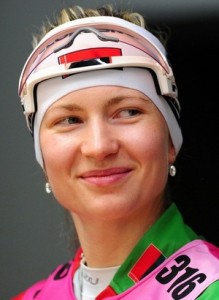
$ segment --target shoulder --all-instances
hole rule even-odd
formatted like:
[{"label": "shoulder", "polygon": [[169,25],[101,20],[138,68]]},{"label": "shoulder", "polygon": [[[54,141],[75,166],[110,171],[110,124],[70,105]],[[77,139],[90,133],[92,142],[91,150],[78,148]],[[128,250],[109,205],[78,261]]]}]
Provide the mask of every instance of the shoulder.
[{"label": "shoulder", "polygon": [[218,298],[219,292],[219,280],[218,280],[212,283],[197,299],[200,300],[214,300]]},{"label": "shoulder", "polygon": [[56,299],[61,300],[65,292],[69,295],[64,299],[72,299],[73,292],[72,287],[72,279],[76,270],[77,270],[80,264],[80,261],[82,250],[80,247],[76,252],[74,259],[64,264],[58,265],[48,278],[37,282],[26,290],[15,297],[14,297],[9,300],[30,300],[51,299],[55,300]]},{"label": "shoulder", "polygon": [[[43,288],[47,280],[45,279],[40,281],[39,281],[34,284],[30,287],[18,295],[10,299],[11,300],[22,300],[26,299],[30,300],[35,299],[40,292]],[[29,298],[26,298],[27,297]]]},{"label": "shoulder", "polygon": [[68,275],[70,275],[71,277],[72,272],[71,272],[73,264],[72,261],[67,263],[60,265],[52,272],[48,278],[37,282],[24,291],[18,295],[10,299],[11,300],[30,300],[37,299],[35,300],[41,299],[41,295],[45,295],[48,297],[52,297],[52,296],[56,291],[61,289],[63,293],[63,291],[67,286],[68,288],[68,282],[72,280],[70,280]]}]

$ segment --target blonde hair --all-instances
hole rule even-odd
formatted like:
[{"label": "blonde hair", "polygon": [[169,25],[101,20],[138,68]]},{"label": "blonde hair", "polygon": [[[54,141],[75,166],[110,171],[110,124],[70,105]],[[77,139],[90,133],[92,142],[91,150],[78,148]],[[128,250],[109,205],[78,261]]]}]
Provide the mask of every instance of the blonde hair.
[{"label": "blonde hair", "polygon": [[153,32],[161,41],[161,42],[165,43],[165,38],[161,31],[157,31],[150,29],[145,20],[143,16],[139,13],[126,10],[122,11],[117,11],[113,9],[112,5],[109,4],[102,7],[94,9],[89,8],[85,8],[85,9],[80,6],[75,5],[71,7],[62,9],[59,14],[55,17],[54,21],[48,20],[43,25],[40,30],[39,34],[34,34],[32,44],[34,48],[35,48],[42,38],[51,30],[60,25],[70,21],[82,18],[90,17],[95,16],[112,16],[120,18],[130,22],[147,29],[148,30]]}]

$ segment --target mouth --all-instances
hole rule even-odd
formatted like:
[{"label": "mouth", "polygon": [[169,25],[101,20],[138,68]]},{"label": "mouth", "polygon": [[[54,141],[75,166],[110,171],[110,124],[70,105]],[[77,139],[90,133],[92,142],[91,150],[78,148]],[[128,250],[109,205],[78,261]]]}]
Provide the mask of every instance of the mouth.
[{"label": "mouth", "polygon": [[98,170],[93,170],[83,173],[80,177],[81,179],[90,184],[98,186],[105,186],[115,184],[120,182],[126,178],[130,173],[132,170],[132,169],[125,167],[115,167],[117,168],[113,168]]}]

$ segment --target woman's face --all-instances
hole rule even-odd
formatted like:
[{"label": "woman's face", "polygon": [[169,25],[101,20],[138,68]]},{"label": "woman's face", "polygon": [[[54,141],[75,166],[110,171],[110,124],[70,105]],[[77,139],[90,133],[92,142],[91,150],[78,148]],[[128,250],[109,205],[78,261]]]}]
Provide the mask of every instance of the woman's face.
[{"label": "woman's face", "polygon": [[169,163],[174,162],[175,152],[170,141],[167,125],[157,108],[145,95],[135,90],[121,87],[103,86],[84,89],[70,93],[53,104],[47,111],[42,122],[40,133],[40,141],[46,172],[54,194],[61,205],[81,218],[99,218],[106,219],[125,218],[133,214],[141,213],[161,201],[167,180]]}]

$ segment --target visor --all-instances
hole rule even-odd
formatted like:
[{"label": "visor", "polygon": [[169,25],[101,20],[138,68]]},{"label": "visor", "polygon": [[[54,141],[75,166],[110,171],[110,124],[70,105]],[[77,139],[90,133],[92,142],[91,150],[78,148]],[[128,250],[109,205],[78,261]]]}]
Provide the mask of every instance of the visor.
[{"label": "visor", "polygon": [[[27,115],[36,111],[34,103],[34,88],[38,83],[50,78],[61,76],[65,76],[76,73],[85,72],[102,69],[129,67],[139,67],[151,69],[156,76],[158,89],[159,94],[168,96],[177,100],[177,94],[174,76],[166,58],[165,49],[158,39],[145,29],[119,18],[111,17],[90,17],[71,21],[59,26],[48,33],[30,55],[23,69],[19,83],[19,92],[24,110]],[[82,61],[87,63],[80,64]],[[177,102],[179,112],[179,103]]]}]

